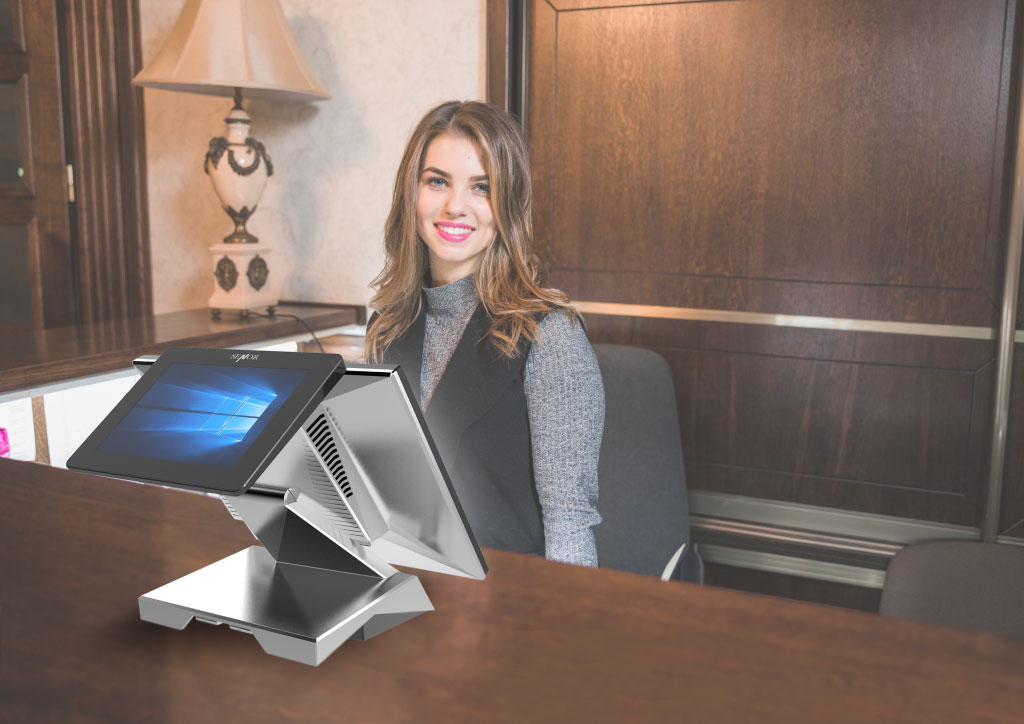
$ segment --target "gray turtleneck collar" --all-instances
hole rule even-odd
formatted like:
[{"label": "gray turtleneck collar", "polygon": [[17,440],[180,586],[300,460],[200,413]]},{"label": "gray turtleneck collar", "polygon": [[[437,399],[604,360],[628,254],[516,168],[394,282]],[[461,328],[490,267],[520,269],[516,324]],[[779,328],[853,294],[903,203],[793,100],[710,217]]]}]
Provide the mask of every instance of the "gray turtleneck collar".
[{"label": "gray turtleneck collar", "polygon": [[470,304],[474,304],[478,300],[473,274],[447,284],[434,287],[423,286],[427,312],[442,317],[457,316]]},{"label": "gray turtleneck collar", "polygon": [[421,408],[425,410],[435,388],[464,332],[465,328],[477,305],[478,299],[473,274],[451,283],[435,287],[423,287],[426,311],[424,332],[423,361],[421,368]]}]

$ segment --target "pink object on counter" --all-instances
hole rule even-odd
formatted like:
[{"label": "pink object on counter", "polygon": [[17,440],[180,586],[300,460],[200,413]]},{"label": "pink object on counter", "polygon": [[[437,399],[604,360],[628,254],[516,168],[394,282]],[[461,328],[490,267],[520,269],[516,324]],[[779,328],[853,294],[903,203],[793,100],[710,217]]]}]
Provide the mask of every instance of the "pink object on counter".
[{"label": "pink object on counter", "polygon": [[0,427],[0,457],[10,457],[11,448],[10,446],[8,433],[5,427]]}]

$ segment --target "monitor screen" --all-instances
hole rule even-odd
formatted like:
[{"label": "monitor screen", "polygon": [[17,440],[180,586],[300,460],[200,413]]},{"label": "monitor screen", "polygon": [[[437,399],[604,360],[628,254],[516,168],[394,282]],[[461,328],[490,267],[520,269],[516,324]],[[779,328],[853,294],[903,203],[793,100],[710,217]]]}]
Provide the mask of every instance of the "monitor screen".
[{"label": "monitor screen", "polygon": [[305,370],[271,368],[226,368],[218,365],[177,363],[168,367],[98,447],[101,452],[224,467],[233,467],[309,372]]},{"label": "monitor screen", "polygon": [[345,371],[339,355],[276,352],[177,348],[165,352],[68,460],[68,468],[217,494],[239,494],[250,487],[288,439],[323,398],[331,376]]}]

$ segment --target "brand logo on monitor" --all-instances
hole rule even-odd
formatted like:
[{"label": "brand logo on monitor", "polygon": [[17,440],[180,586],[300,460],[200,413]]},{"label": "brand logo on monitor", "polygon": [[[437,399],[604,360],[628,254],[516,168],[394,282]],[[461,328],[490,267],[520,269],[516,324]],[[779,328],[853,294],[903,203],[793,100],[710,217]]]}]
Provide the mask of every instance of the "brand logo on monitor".
[{"label": "brand logo on monitor", "polygon": [[249,360],[259,360],[259,354],[249,353],[237,353],[231,355],[230,358],[233,362],[241,362]]}]

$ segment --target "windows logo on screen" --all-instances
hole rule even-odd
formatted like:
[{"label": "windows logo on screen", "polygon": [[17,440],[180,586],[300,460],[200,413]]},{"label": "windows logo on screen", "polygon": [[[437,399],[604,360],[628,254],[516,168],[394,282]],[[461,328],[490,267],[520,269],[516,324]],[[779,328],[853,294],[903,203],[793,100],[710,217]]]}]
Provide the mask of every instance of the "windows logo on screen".
[{"label": "windows logo on screen", "polygon": [[201,431],[210,433],[237,441],[242,439],[273,401],[253,396],[248,396],[241,398],[225,396],[213,412],[200,427]]},{"label": "windows logo on screen", "polygon": [[306,373],[301,370],[266,368],[231,368],[226,372],[223,366],[176,363],[169,366],[140,398],[98,448],[100,452],[231,468],[245,454],[296,388]]}]

